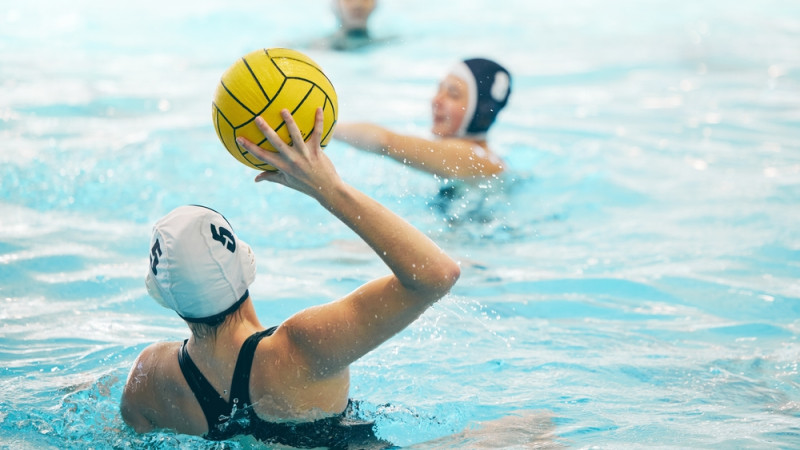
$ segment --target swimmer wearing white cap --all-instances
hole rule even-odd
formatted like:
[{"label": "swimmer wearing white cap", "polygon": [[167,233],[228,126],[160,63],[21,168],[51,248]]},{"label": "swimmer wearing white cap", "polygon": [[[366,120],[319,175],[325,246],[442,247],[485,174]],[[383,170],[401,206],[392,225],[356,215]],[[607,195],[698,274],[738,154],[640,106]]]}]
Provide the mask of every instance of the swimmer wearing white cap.
[{"label": "swimmer wearing white cap", "polygon": [[201,206],[183,206],[172,211],[154,225],[145,285],[152,297],[185,320],[192,334],[184,342],[159,342],[146,347],[134,362],[122,395],[120,406],[123,420],[138,432],[166,429],[218,441],[245,434],[267,443],[296,447],[383,448],[392,445],[375,437],[372,423],[350,418],[349,365],[406,327],[451,289],[461,273],[458,265],[420,231],[342,180],[320,146],[324,115],[319,108],[313,134],[306,143],[288,110],[281,113],[295,145],[286,145],[260,117],[255,123],[279,153],[265,151],[247,140],[239,141],[255,156],[279,170],[259,174],[255,180],[280,183],[313,198],[362,238],[389,267],[391,274],[372,280],[338,300],[299,311],[277,326],[267,329],[259,322],[249,290],[257,272],[253,252],[221,214]]},{"label": "swimmer wearing white cap", "polygon": [[396,133],[378,125],[369,123],[338,123],[333,136],[359,149],[388,156],[403,163],[446,179],[473,181],[502,173],[505,167],[500,157],[487,144],[487,134],[498,114],[507,104],[511,91],[511,77],[508,71],[494,61],[481,58],[473,58],[456,63],[442,81],[432,101],[433,126],[432,133],[438,138],[428,139]]}]

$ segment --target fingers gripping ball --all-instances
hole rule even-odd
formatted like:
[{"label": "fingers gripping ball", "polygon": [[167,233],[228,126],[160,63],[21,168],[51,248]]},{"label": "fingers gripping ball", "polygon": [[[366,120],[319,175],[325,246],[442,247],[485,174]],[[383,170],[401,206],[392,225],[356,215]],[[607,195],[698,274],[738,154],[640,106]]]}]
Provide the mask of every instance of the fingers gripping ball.
[{"label": "fingers gripping ball", "polygon": [[241,136],[269,151],[277,151],[265,138],[254,122],[259,115],[274,129],[284,142],[291,143],[289,133],[279,111],[289,109],[306,142],[312,133],[315,122],[315,112],[318,107],[323,107],[324,120],[321,145],[324,149],[332,137],[337,118],[338,107],[337,96],[331,82],[316,63],[303,53],[291,49],[271,48],[251,52],[234,63],[222,76],[216,91],[212,108],[212,118],[218,137],[229,152],[241,163],[259,170],[276,170],[272,166],[259,160],[236,142],[236,138]]}]

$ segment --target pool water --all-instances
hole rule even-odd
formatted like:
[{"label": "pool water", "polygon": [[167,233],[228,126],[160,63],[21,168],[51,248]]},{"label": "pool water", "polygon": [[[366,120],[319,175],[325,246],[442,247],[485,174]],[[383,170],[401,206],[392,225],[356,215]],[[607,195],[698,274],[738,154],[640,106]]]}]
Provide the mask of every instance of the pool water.
[{"label": "pool water", "polygon": [[[334,141],[326,150],[345,179],[419,226],[462,264],[462,278],[451,293],[406,330],[353,366],[352,397],[362,401],[362,415],[376,420],[379,435],[402,446],[474,447],[483,444],[618,448],[643,447],[788,448],[800,446],[800,284],[800,4],[775,0],[549,2],[472,0],[460,2],[381,1],[372,25],[385,44],[354,53],[308,50],[338,88],[341,121],[370,120],[400,131],[424,135],[430,123],[429,101],[443,72],[458,58],[487,55],[507,65],[514,77],[512,98],[489,137],[511,170],[497,186],[476,186],[444,214],[430,206],[442,181]],[[122,423],[118,410],[122,386],[135,356],[152,341],[185,339],[186,325],[147,297],[144,283],[151,223],[176,206],[198,202],[222,212],[257,253],[258,278],[251,290],[262,324],[275,325],[296,311],[340,296],[387,270],[350,232],[311,200],[276,185],[251,183],[256,172],[234,161],[217,140],[211,121],[210,100],[220,75],[237,57],[260,47],[303,45],[334,30],[335,23],[326,3],[309,0],[290,2],[139,1],[128,3],[50,1],[7,4],[0,15],[0,448],[242,448],[241,441],[218,444],[171,433],[135,434]],[[500,431],[479,424],[532,414],[540,425]],[[464,430],[490,430],[477,438],[457,435]]]}]

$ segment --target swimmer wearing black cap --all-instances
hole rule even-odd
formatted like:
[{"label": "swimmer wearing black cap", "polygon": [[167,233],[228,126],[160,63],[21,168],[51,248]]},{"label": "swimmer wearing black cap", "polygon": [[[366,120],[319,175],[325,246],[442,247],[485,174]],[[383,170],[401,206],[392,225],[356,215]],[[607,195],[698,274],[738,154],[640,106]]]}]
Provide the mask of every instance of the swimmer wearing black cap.
[{"label": "swimmer wearing black cap", "polygon": [[333,136],[359,149],[388,156],[403,163],[446,179],[455,179],[469,181],[481,179],[502,173],[505,167],[501,158],[491,150],[487,142],[487,134],[498,114],[508,103],[511,90],[511,75],[505,68],[493,61],[481,58],[472,58],[457,63],[441,81],[437,92],[432,101],[432,132],[438,139],[428,139],[395,133],[375,124],[365,123],[338,123]]}]

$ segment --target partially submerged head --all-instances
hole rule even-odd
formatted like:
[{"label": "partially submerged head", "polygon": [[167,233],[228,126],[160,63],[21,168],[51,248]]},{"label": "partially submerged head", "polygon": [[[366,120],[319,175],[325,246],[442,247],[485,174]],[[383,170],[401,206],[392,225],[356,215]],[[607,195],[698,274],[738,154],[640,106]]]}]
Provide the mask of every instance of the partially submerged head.
[{"label": "partially submerged head", "polygon": [[248,287],[255,279],[255,260],[251,248],[234,234],[231,226],[222,215],[206,207],[190,205],[176,208],[154,224],[151,241],[150,264],[146,278],[147,292],[161,305],[174,311],[190,324],[202,324],[214,327],[223,322],[228,315],[237,310],[249,296]]},{"label": "partially submerged head", "polygon": [[333,9],[343,31],[347,32],[354,31],[366,32],[368,19],[376,6],[376,0],[333,0]]},{"label": "partially submerged head", "polygon": [[503,67],[491,60],[480,58],[474,58],[462,61],[453,66],[441,83],[432,103],[433,111],[433,133],[443,137],[462,137],[483,139],[502,108],[506,106],[511,92],[511,74]]}]

